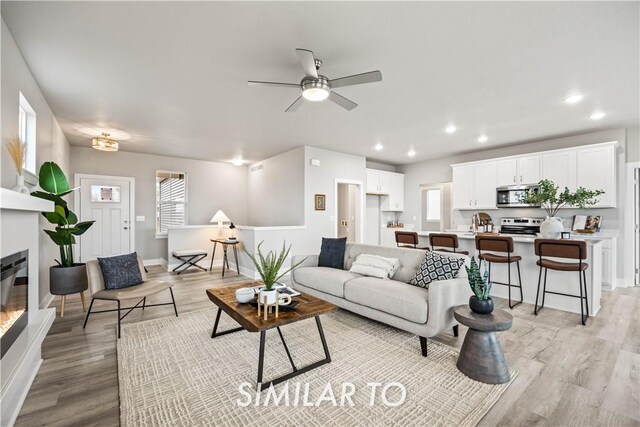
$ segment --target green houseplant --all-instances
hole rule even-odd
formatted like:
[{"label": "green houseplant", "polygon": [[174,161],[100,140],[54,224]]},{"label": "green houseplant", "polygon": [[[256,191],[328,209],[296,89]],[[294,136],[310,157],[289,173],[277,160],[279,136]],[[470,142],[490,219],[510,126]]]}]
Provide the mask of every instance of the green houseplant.
[{"label": "green houseplant", "polygon": [[74,263],[73,252],[73,246],[76,242],[75,236],[79,236],[84,233],[93,225],[94,221],[79,222],[77,216],[69,208],[63,197],[73,192],[62,169],[55,162],[44,162],[39,171],[39,185],[41,189],[30,194],[35,197],[54,202],[54,211],[41,213],[48,221],[56,227],[52,230],[43,230],[60,249],[60,260],[55,260],[58,265],[50,267],[50,292],[55,295],[64,295],[81,292],[88,288],[85,263]]},{"label": "green houseplant", "polygon": [[482,260],[480,265],[477,264],[474,257],[472,256],[469,267],[465,266],[468,276],[468,281],[473,294],[469,300],[469,305],[472,311],[481,314],[488,314],[492,312],[494,308],[493,300],[489,297],[492,285],[488,278],[488,271],[482,269]]},{"label": "green houseplant", "polygon": [[304,259],[284,272],[285,273],[279,273],[282,266],[289,255],[292,246],[286,247],[286,242],[283,242],[282,250],[278,253],[270,250],[265,256],[262,252],[261,247],[264,241],[257,245],[257,252],[255,255],[250,253],[244,247],[243,250],[252,261],[256,268],[260,276],[264,286],[260,291],[260,300],[263,301],[265,296],[267,299],[267,303],[271,304],[275,303],[276,291],[273,287],[280,279],[302,263]]},{"label": "green houseplant", "polygon": [[551,180],[545,179],[538,182],[540,190],[527,192],[524,200],[528,203],[539,204],[543,210],[548,214],[545,220],[541,225],[541,232],[544,238],[559,238],[561,233],[564,229],[562,223],[562,218],[556,217],[560,209],[569,206],[576,208],[584,208],[596,204],[600,195],[605,193],[601,190],[590,190],[580,187],[573,193],[566,186],[562,192],[556,184]]}]

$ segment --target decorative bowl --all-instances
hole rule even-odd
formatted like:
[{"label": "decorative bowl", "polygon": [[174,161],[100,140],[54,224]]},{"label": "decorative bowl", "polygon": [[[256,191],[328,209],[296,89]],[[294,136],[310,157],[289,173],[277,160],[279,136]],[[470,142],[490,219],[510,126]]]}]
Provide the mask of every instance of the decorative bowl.
[{"label": "decorative bowl", "polygon": [[253,288],[241,288],[237,290],[236,290],[235,294],[236,298],[239,303],[247,303],[251,302],[254,298],[255,297],[255,293]]}]

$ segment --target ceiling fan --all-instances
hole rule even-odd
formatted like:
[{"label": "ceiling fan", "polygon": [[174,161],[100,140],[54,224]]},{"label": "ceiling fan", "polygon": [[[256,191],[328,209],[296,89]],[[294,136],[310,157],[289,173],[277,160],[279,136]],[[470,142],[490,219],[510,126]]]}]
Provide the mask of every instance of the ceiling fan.
[{"label": "ceiling fan", "polygon": [[350,111],[357,107],[356,103],[340,95],[332,90],[336,88],[381,81],[383,76],[379,70],[334,79],[330,79],[318,73],[322,64],[321,60],[315,58],[312,51],[298,48],[296,52],[301,65],[305,73],[305,77],[298,84],[294,83],[286,83],[259,81],[248,81],[249,85],[256,85],[276,87],[284,87],[297,88],[301,90],[301,94],[284,112],[295,112],[305,100],[315,102],[327,99]]}]

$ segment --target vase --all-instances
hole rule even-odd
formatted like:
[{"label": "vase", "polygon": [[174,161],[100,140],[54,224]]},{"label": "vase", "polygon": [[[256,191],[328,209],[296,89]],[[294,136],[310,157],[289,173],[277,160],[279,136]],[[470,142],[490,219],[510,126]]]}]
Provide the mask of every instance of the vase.
[{"label": "vase", "polygon": [[16,175],[16,186],[13,187],[12,190],[19,193],[29,195],[30,193],[29,189],[24,185],[24,176],[22,175]]},{"label": "vase", "polygon": [[472,311],[479,314],[489,314],[493,311],[494,307],[493,301],[490,297],[485,300],[481,300],[476,297],[478,296],[472,295],[469,300],[469,306]]},{"label": "vase", "polygon": [[267,288],[261,288],[260,291],[260,303],[268,305],[272,305],[276,303],[277,296],[277,292],[275,289],[267,290],[265,289]]},{"label": "vase", "polygon": [[550,239],[558,239],[561,237],[561,233],[564,231],[564,227],[562,223],[564,219],[557,217],[551,217],[547,216],[545,220],[541,223],[540,228],[541,233],[543,238]]},{"label": "vase", "polygon": [[59,265],[50,267],[50,292],[54,295],[64,295],[83,292],[88,289],[88,281],[86,268],[85,264],[78,263],[68,267],[64,267]]}]

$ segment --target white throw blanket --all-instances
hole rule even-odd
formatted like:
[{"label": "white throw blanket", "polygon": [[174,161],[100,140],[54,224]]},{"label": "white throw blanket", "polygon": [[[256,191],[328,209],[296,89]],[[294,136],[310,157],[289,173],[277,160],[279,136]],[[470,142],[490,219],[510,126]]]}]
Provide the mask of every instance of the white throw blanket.
[{"label": "white throw blanket", "polygon": [[366,254],[362,254],[357,256],[357,257],[349,271],[362,275],[376,277],[383,279],[387,279],[392,277],[398,269],[400,265],[399,260],[395,258],[388,258],[376,255]]}]

